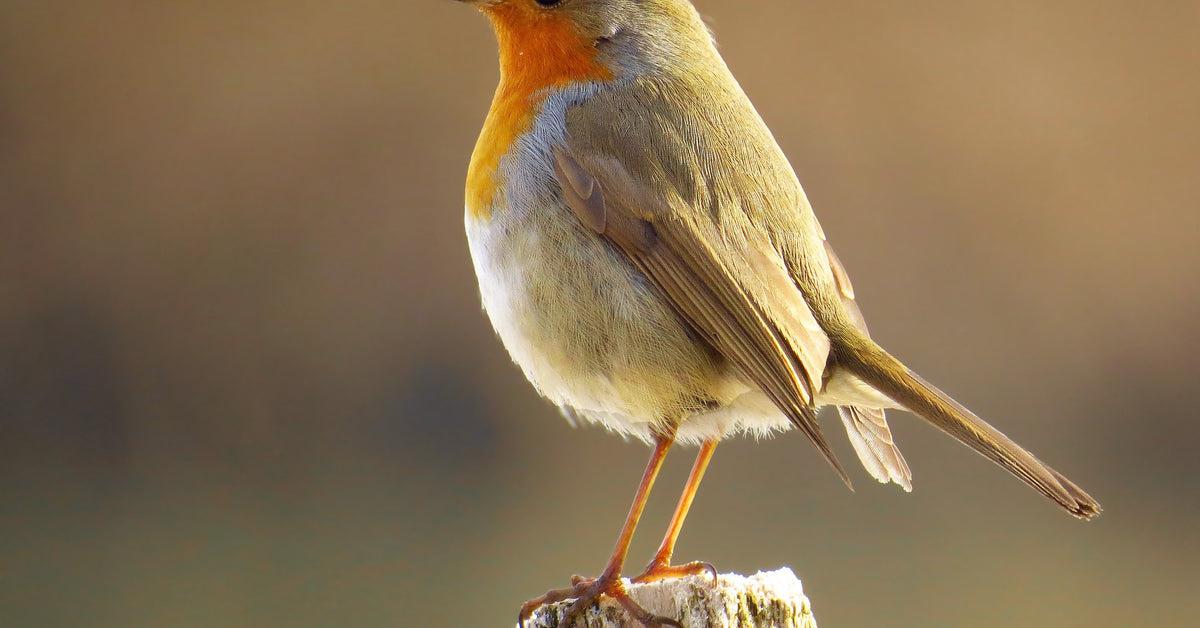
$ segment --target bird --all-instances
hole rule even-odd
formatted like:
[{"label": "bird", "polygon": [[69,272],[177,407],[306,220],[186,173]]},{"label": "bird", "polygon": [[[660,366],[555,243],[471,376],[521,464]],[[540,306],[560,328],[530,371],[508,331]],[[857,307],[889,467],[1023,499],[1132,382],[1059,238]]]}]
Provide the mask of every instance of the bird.
[{"label": "bird", "polygon": [[629,545],[663,460],[674,443],[699,445],[699,452],[659,549],[635,583],[717,572],[709,562],[671,563],[676,540],[718,442],[740,434],[765,435],[792,429],[802,432],[848,487],[851,479],[817,423],[818,408],[835,406],[854,451],[870,477],[911,491],[913,476],[890,431],[884,412],[898,409],[917,415],[1006,470],[1075,517],[1089,520],[1102,510],[1089,494],[924,379],[871,339],[846,269],[837,258],[787,157],[718,52],[710,30],[690,0],[458,0],[473,5],[488,17],[499,45],[500,80],[469,163],[465,194],[465,229],[484,311],[507,351],[537,391],[572,421],[599,424],[618,434],[645,441],[653,450],[610,558],[598,577],[580,577],[522,605],[517,618],[522,625],[539,605],[572,599],[565,624],[606,595],[646,626],[681,625],[674,619],[651,614],[630,599],[622,577]]}]

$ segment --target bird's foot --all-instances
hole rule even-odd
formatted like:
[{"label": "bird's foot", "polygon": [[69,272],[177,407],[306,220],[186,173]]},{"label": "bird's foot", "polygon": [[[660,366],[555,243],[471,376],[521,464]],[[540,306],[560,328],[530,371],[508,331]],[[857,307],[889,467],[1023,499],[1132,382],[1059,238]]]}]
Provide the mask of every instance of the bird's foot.
[{"label": "bird's foot", "polygon": [[647,567],[643,573],[633,578],[631,582],[638,584],[648,583],[673,578],[678,578],[707,573],[711,575],[714,585],[717,581],[718,573],[714,565],[708,562],[698,561],[688,563],[681,565],[671,565],[665,560],[655,559]]},{"label": "bird's foot", "polygon": [[610,575],[606,573],[598,578],[572,577],[570,587],[550,591],[540,597],[529,601],[522,605],[518,619],[518,625],[523,628],[526,622],[536,609],[544,605],[571,599],[575,599],[561,616],[558,625],[565,627],[573,626],[576,618],[586,609],[594,604],[603,596],[607,596],[618,602],[630,616],[648,628],[660,628],[666,626],[673,626],[683,628],[681,623],[673,619],[652,614],[633,601],[619,575]]}]

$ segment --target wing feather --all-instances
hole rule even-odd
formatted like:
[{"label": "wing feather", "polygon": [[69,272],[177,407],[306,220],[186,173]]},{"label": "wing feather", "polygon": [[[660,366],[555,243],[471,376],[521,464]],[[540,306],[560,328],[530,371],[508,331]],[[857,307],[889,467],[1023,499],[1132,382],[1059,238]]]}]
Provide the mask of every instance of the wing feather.
[{"label": "wing feather", "polygon": [[706,218],[711,213],[693,210],[665,211],[673,199],[650,193],[614,159],[592,155],[587,166],[565,148],[555,149],[555,172],[567,204],[583,223],[613,243],[664,294],[675,310],[695,331],[766,393],[797,428],[804,432],[849,486],[849,477],[821,432],[813,406],[828,357],[830,343],[788,275],[782,260],[768,242],[755,239],[753,229],[742,230],[740,239]]}]

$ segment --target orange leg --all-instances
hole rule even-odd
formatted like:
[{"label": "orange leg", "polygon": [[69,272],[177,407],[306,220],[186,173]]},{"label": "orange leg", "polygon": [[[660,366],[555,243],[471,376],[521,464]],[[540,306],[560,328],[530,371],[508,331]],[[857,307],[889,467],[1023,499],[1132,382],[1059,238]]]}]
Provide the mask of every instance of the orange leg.
[{"label": "orange leg", "polygon": [[602,596],[607,595],[619,602],[632,616],[648,627],[669,625],[682,627],[680,623],[668,618],[656,616],[643,609],[630,598],[620,576],[631,540],[652,488],[667,453],[674,441],[673,429],[670,434],[657,437],[654,449],[645,471],[613,552],[603,573],[596,579],[572,577],[572,587],[549,591],[545,595],[525,603],[521,608],[518,619],[519,625],[524,627],[526,621],[539,606],[572,598],[576,599],[561,618],[560,625],[571,626],[576,616]]},{"label": "orange leg", "polygon": [[709,572],[715,581],[717,577],[717,571],[711,563],[703,562],[694,562],[676,566],[670,564],[675,546],[684,522],[717,444],[717,440],[709,440],[703,444],[697,456],[688,480],[662,542],[654,558],[642,574],[632,580],[636,583],[652,582],[669,578],[693,575],[703,572]]}]

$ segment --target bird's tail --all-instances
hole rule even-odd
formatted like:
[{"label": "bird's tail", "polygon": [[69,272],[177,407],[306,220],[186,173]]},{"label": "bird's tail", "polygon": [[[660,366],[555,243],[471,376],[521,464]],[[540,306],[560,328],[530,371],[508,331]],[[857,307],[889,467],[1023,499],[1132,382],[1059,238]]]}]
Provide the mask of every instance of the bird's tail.
[{"label": "bird's tail", "polygon": [[1040,461],[1030,453],[947,395],[917,375],[863,334],[855,332],[835,344],[834,350],[840,365],[906,409],[922,417],[945,432],[1005,469],[1077,517],[1087,520],[1102,512],[1099,503],[1073,482]]}]

